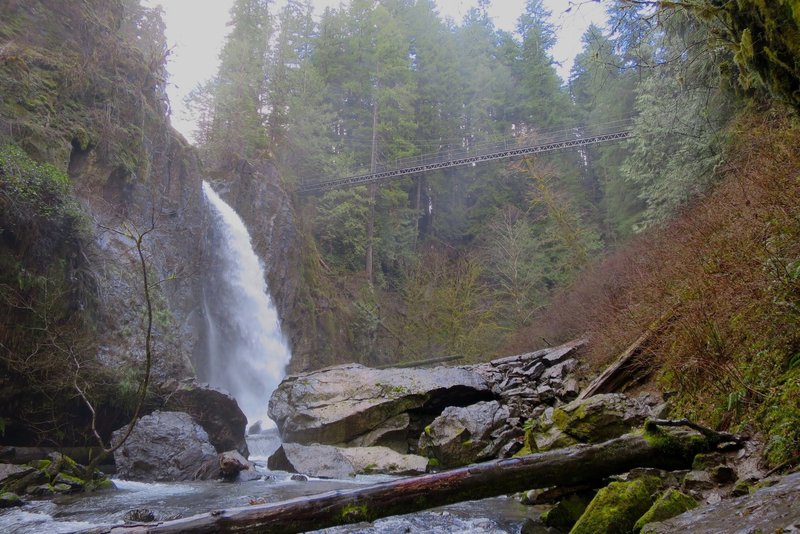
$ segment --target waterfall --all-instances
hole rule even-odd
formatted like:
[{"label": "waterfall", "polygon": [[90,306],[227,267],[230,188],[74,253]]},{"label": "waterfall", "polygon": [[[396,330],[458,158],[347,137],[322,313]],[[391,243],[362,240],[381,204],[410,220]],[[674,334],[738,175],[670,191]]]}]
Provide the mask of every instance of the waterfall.
[{"label": "waterfall", "polygon": [[210,230],[213,253],[213,267],[205,282],[204,295],[206,360],[198,365],[198,373],[201,379],[226,390],[234,396],[251,424],[260,420],[265,428],[275,424],[266,416],[269,397],[283,377],[291,356],[281,331],[276,310],[269,296],[262,263],[253,250],[249,233],[239,215],[220,198],[208,183],[204,181],[202,187],[211,208],[214,222]]}]

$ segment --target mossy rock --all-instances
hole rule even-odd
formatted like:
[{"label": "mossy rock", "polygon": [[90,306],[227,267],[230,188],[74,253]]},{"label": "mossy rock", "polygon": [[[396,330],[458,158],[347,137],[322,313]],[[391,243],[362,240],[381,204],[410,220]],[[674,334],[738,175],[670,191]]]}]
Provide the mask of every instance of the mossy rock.
[{"label": "mossy rock", "polygon": [[53,481],[54,484],[64,484],[70,487],[72,492],[79,492],[84,490],[86,486],[86,481],[78,477],[73,476],[63,472],[58,474],[57,474]]},{"label": "mossy rock", "polygon": [[741,479],[736,482],[734,487],[731,491],[731,497],[736,497],[740,496],[747,495],[751,492],[752,485],[753,484],[746,480]]},{"label": "mossy rock", "polygon": [[698,506],[697,502],[691,497],[675,489],[671,488],[665,491],[656,501],[646,513],[639,518],[633,529],[634,533],[639,533],[646,524],[653,522],[663,521],[681,514]]},{"label": "mossy rock", "polygon": [[725,456],[718,452],[713,452],[709,453],[701,453],[696,455],[691,466],[693,470],[706,470],[715,466],[727,464]]},{"label": "mossy rock", "polygon": [[599,533],[614,534],[628,534],[632,530],[638,519],[650,509],[654,501],[653,494],[660,489],[661,481],[655,477],[644,477],[628,482],[613,482],[599,491],[570,532],[570,534],[595,534]]},{"label": "mossy rock", "polygon": [[541,519],[547,526],[555,528],[562,531],[567,531],[572,528],[585,511],[594,494],[592,493],[574,493],[559,501],[553,508],[542,514]]},{"label": "mossy rock", "polygon": [[578,440],[556,427],[553,427],[545,432],[533,434],[530,438],[530,447],[537,452],[541,452],[568,447],[580,443]]},{"label": "mossy rock", "polygon": [[553,420],[554,426],[563,432],[582,442],[591,443],[597,443],[618,437],[630,431],[644,422],[648,414],[646,407],[622,394],[602,394],[583,399],[573,401],[555,410],[553,414]]},{"label": "mossy rock", "polygon": [[0,509],[7,508],[22,506],[24,503],[20,497],[14,493],[10,492],[2,492],[0,495]]}]

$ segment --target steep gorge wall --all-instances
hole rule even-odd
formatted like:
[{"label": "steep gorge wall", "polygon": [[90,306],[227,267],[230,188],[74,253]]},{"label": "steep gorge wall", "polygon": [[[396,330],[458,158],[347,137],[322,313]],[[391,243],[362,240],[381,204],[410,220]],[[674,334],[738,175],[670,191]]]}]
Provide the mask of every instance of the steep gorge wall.
[{"label": "steep gorge wall", "polygon": [[[203,323],[198,306],[205,254],[203,248],[206,218],[201,189],[201,165],[193,148],[169,126],[164,73],[165,46],[152,36],[163,35],[152,13],[131,0],[68,0],[57,2],[11,0],[0,4],[0,146],[17,145],[34,161],[54,165],[54,177],[64,172],[71,182],[65,195],[76,198],[83,212],[68,238],[69,248],[48,246],[40,222],[49,220],[52,210],[44,203],[35,217],[9,212],[3,228],[0,253],[4,264],[2,313],[13,326],[2,328],[0,417],[6,428],[6,442],[52,440],[56,428],[63,442],[79,440],[88,413],[70,383],[76,375],[95,397],[108,430],[125,418],[126,402],[137,383],[144,357],[144,313],[143,280],[133,236],[148,232],[143,241],[154,305],[154,392],[170,381],[195,375],[190,359]],[[0,174],[0,196],[13,205],[26,195],[40,195],[32,181],[26,191],[20,188],[14,160]],[[47,325],[46,335],[35,337],[30,328],[49,305],[43,295],[58,299],[59,323]],[[17,289],[15,279],[27,276],[42,287],[37,287]],[[55,298],[50,287],[68,288]],[[32,305],[27,311],[20,295],[27,297]],[[35,259],[29,251],[42,251]],[[50,239],[65,238],[56,232]]]}]

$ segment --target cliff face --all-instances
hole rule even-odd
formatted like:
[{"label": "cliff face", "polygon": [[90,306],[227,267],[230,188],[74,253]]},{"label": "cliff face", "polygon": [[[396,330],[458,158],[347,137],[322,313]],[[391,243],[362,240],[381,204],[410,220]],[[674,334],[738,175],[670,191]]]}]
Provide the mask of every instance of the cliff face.
[{"label": "cliff face", "polygon": [[136,238],[141,237],[154,305],[154,392],[167,381],[194,376],[190,359],[202,321],[197,308],[204,262],[203,240],[205,220],[199,161],[194,151],[169,125],[165,86],[163,26],[154,11],[141,8],[136,0],[67,0],[63,1],[11,0],[0,3],[0,147],[7,147],[0,160],[0,196],[4,208],[0,244],[0,309],[5,325],[0,331],[4,348],[0,356],[0,413],[7,441],[29,442],[50,440],[58,428],[64,442],[78,441],[88,413],[76,393],[75,383],[83,384],[97,404],[109,430],[123,420],[140,375],[144,354],[145,301]]}]

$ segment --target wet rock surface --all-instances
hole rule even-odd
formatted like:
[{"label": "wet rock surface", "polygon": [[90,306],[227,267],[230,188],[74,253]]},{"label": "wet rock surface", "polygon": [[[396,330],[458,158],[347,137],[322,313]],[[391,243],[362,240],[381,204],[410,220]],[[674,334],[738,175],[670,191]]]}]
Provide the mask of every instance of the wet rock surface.
[{"label": "wet rock surface", "polygon": [[377,473],[403,475],[423,474],[429,461],[421,456],[400,454],[385,447],[357,447],[345,448],[326,445],[304,445],[292,443],[285,443],[269,458],[268,465],[270,469],[294,472],[314,477],[343,479],[359,474],[373,474]]},{"label": "wet rock surface", "polygon": [[447,406],[463,406],[492,397],[489,386],[481,376],[467,369],[440,367],[432,369],[374,369],[355,364],[348,364],[288,377],[281,384],[273,394],[269,404],[269,415],[276,423],[284,441],[303,443],[343,444],[374,430],[400,414],[415,411],[427,411],[437,415]]},{"label": "wet rock surface", "polygon": [[165,411],[183,412],[187,413],[207,432],[209,441],[218,452],[236,450],[245,457],[249,456],[245,435],[247,419],[234,398],[227,392],[204,383],[189,382],[179,385],[169,397],[165,405]]},{"label": "wet rock surface", "polygon": [[641,533],[656,534],[679,532],[699,532],[716,533],[739,532],[747,533],[764,532],[800,532],[800,471],[775,481],[774,485],[760,489],[751,494],[696,508],[666,521],[645,525]]},{"label": "wet rock surface", "polygon": [[[209,467],[216,466],[218,462],[217,452],[211,444],[205,431],[187,413],[156,411],[138,421],[131,435],[120,448],[115,451],[114,456],[118,476],[122,479],[152,481],[181,481],[216,477],[219,471]],[[112,433],[112,442],[119,441],[126,431],[126,426]]]}]

